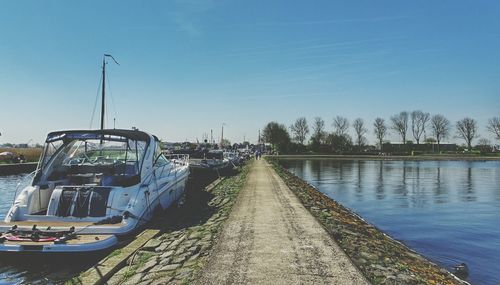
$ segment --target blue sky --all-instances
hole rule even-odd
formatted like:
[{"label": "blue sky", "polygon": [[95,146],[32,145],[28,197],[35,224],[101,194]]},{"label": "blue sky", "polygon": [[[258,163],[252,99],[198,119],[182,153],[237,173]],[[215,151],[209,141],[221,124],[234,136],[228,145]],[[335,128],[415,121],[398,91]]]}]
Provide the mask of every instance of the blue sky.
[{"label": "blue sky", "polygon": [[[244,139],[256,142],[258,130],[271,120],[289,125],[298,117],[304,116],[311,122],[317,115],[324,119],[330,131],[333,116],[341,115],[351,119],[362,117],[370,127],[369,139],[373,144],[372,123],[377,115],[386,119],[399,111],[420,109],[432,114],[441,113],[453,122],[468,115],[479,121],[481,137],[490,137],[484,128],[488,118],[500,115],[500,2],[494,1],[204,1],[0,1],[0,142],[42,142],[47,132],[55,130],[89,128],[97,92],[103,53],[111,53],[121,65],[108,64],[109,92],[107,126],[112,127],[114,117],[118,128],[138,127],[169,141],[196,140],[213,129],[216,139],[220,136],[221,125],[225,123],[224,135],[233,142]],[[99,127],[97,116],[92,128]]]}]

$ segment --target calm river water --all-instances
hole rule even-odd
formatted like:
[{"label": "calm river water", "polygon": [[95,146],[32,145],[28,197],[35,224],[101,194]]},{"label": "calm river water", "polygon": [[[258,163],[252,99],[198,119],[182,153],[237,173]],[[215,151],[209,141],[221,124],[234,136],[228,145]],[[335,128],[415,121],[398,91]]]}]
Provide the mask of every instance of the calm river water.
[{"label": "calm river water", "polygon": [[314,186],[320,191],[349,208],[394,238],[403,242],[429,259],[449,269],[454,265],[464,262],[468,264],[470,272],[468,281],[473,284],[500,285],[500,161],[418,161],[314,160],[281,160],[282,164],[291,171]]}]

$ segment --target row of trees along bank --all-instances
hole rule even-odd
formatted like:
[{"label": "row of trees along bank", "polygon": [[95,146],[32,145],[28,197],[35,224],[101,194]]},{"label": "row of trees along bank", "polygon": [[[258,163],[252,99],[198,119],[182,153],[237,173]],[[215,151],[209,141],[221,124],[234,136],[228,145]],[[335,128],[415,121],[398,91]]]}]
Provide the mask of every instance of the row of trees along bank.
[{"label": "row of trees along bank", "polygon": [[[370,126],[376,139],[375,146],[370,146],[366,136],[369,131],[369,125],[361,118],[357,118],[351,122],[347,118],[340,116],[334,117],[332,123],[333,131],[327,132],[325,122],[321,117],[315,117],[310,127],[305,117],[298,118],[288,129],[284,124],[273,122],[267,123],[263,130],[263,141],[272,144],[273,148],[280,153],[304,153],[308,152],[323,153],[365,153],[369,152],[376,153],[395,153],[406,154],[420,152],[464,151],[482,153],[495,151],[490,142],[485,138],[480,138],[479,131],[476,120],[467,117],[457,121],[454,125],[444,116],[440,114],[431,115],[419,110],[410,112],[403,111],[390,117],[388,122],[382,118],[376,118]],[[500,117],[489,118],[486,130],[492,134],[496,140],[500,140]],[[459,147],[455,144],[442,144],[443,140],[452,137],[463,140],[465,146]],[[391,132],[398,136],[402,143],[392,144],[385,139]],[[354,132],[354,138],[348,133],[351,126]],[[473,146],[477,139],[477,145]]]}]

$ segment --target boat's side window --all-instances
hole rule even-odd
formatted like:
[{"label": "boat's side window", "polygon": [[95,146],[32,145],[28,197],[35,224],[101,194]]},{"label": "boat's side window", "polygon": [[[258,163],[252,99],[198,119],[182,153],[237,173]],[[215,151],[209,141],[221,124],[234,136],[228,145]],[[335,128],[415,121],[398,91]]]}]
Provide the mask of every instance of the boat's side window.
[{"label": "boat's side window", "polygon": [[155,158],[153,167],[160,167],[168,163],[168,161],[166,157],[163,154],[160,147],[158,145],[157,148],[155,150],[154,158]]}]

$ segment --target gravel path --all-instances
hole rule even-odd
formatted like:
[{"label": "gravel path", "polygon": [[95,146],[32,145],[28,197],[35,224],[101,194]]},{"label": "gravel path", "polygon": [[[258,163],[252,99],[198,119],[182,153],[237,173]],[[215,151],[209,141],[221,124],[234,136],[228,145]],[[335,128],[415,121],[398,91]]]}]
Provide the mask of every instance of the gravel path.
[{"label": "gravel path", "polygon": [[208,262],[197,282],[201,284],[314,284],[369,284],[344,253],[315,219],[303,206],[291,191],[264,160],[259,160],[254,163],[245,186],[240,193],[231,213],[211,254]]}]

